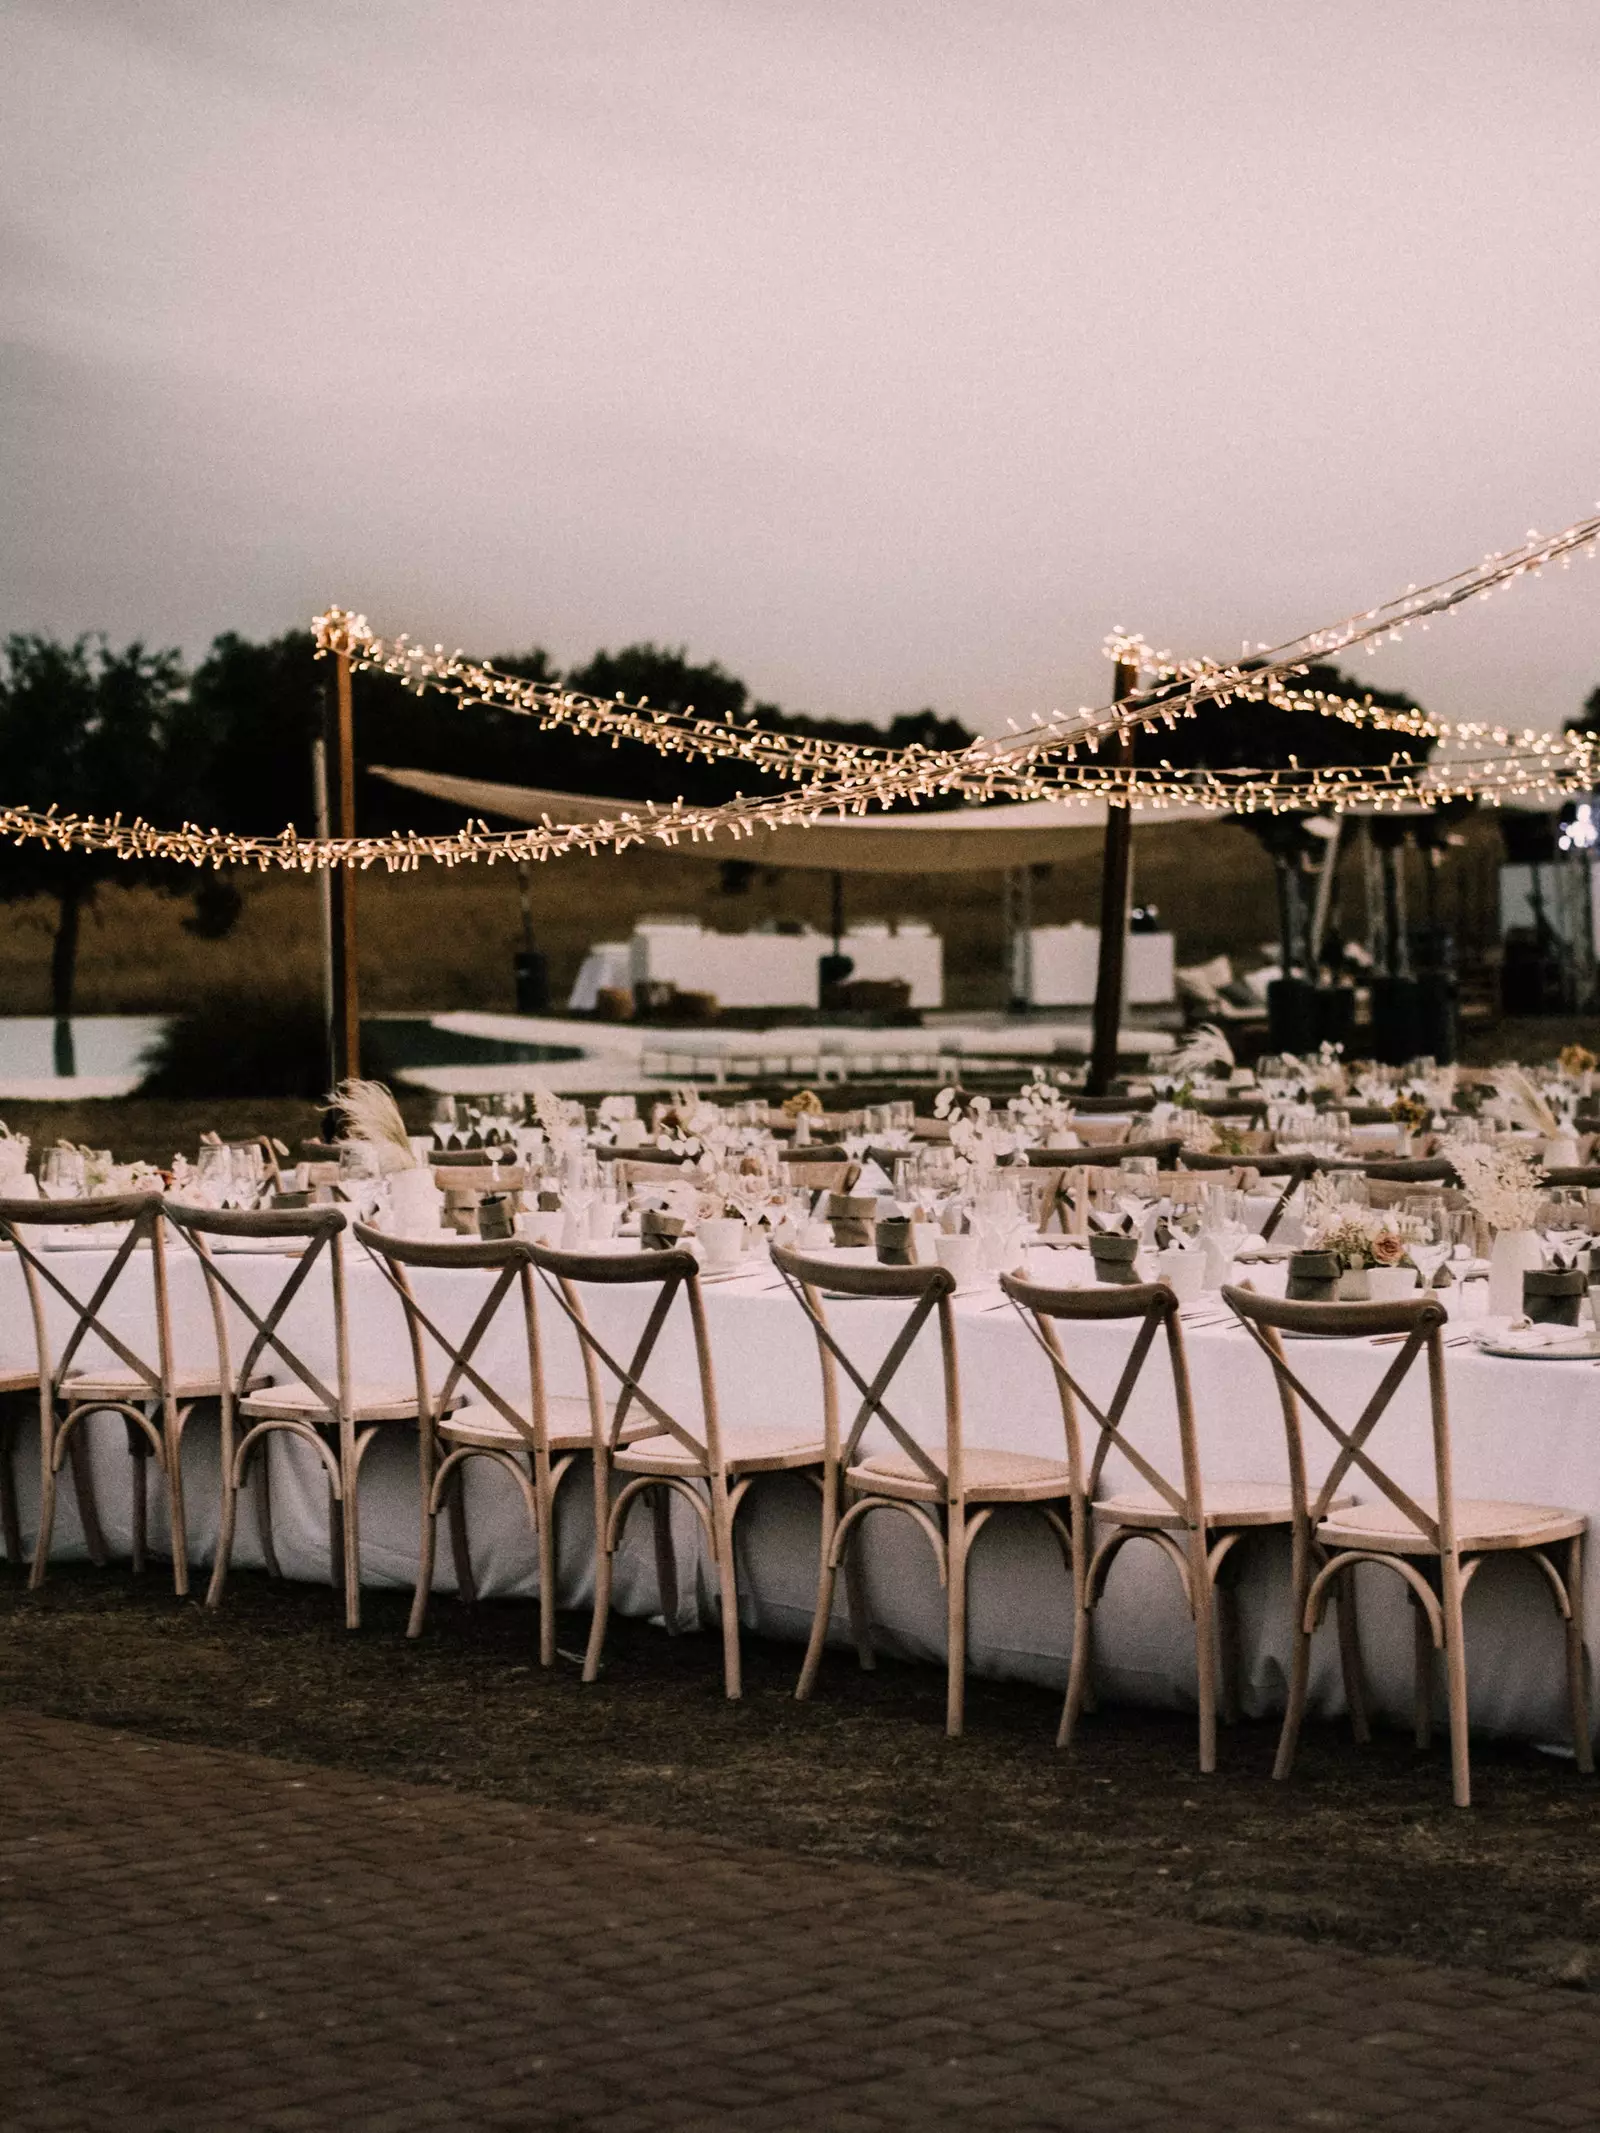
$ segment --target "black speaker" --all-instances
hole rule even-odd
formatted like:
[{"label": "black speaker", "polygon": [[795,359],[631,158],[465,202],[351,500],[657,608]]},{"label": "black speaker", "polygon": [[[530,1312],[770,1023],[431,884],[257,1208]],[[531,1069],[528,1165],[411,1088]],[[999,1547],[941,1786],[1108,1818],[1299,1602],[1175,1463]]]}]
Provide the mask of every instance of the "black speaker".
[{"label": "black speaker", "polygon": [[1299,1055],[1315,1051],[1319,1043],[1317,989],[1307,978],[1290,976],[1270,981],[1267,992],[1269,1050]]},{"label": "black speaker", "polygon": [[1318,987],[1316,993],[1316,1035],[1319,1044],[1325,1042],[1341,1046],[1347,1059],[1353,1055],[1356,999],[1354,987],[1346,985]]},{"label": "black speaker", "polygon": [[541,950],[533,949],[517,952],[514,958],[516,1011],[521,1014],[536,1015],[548,1012],[550,1003],[547,958]]},{"label": "black speaker", "polygon": [[1419,981],[1411,977],[1375,977],[1371,983],[1372,1051],[1374,1059],[1381,1064],[1400,1065],[1418,1056],[1427,1048],[1423,1043]]},{"label": "black speaker", "polygon": [[1458,987],[1453,974],[1445,970],[1426,970],[1417,978],[1420,1033],[1419,1052],[1433,1056],[1441,1065],[1454,1063],[1458,1049]]}]

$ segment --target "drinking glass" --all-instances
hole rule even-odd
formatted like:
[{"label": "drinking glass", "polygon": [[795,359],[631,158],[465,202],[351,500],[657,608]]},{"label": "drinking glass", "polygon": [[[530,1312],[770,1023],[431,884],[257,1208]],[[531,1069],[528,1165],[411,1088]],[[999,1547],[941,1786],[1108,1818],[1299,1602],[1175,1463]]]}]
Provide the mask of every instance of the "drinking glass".
[{"label": "drinking glass", "polygon": [[381,1173],[377,1150],[369,1143],[358,1140],[341,1143],[339,1154],[339,1186],[345,1198],[364,1220],[378,1204],[381,1188]]},{"label": "drinking glass", "polygon": [[233,1145],[228,1151],[230,1158],[230,1204],[241,1209],[251,1209],[257,1205],[265,1186],[266,1170],[263,1150],[257,1141]]},{"label": "drinking glass", "polygon": [[64,1145],[44,1150],[39,1174],[41,1194],[47,1199],[64,1199],[82,1196],[85,1188],[85,1164],[83,1154],[77,1149]]},{"label": "drinking glass", "polygon": [[1451,1243],[1441,1196],[1436,1194],[1409,1195],[1400,1205],[1401,1230],[1409,1255],[1416,1266],[1424,1289],[1431,1289],[1434,1277],[1450,1252]]},{"label": "drinking glass", "polygon": [[197,1200],[201,1205],[217,1208],[228,1206],[232,1194],[234,1179],[232,1150],[225,1146],[207,1143],[199,1147],[194,1173]]}]

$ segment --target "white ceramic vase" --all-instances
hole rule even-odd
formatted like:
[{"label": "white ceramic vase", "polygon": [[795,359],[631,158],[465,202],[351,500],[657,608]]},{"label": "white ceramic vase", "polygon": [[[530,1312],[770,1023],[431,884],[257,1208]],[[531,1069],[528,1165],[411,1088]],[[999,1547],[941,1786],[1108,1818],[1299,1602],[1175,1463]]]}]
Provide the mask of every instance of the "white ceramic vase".
[{"label": "white ceramic vase", "polygon": [[1488,1313],[1491,1317],[1516,1317],[1523,1312],[1523,1274],[1543,1264],[1543,1252],[1537,1233],[1531,1230],[1500,1231],[1494,1238],[1489,1258]]}]

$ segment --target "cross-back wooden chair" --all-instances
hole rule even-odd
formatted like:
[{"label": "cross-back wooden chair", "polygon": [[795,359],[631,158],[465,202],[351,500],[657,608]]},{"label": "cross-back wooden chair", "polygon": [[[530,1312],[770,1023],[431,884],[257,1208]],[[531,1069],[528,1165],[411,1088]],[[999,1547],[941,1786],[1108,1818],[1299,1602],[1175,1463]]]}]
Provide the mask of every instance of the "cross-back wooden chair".
[{"label": "cross-back wooden chair", "polygon": [[[188,1593],[188,1554],[181,1451],[184,1430],[197,1405],[220,1398],[221,1378],[213,1369],[179,1369],[173,1357],[161,1196],[145,1192],[60,1201],[0,1201],[0,1234],[18,1255],[28,1294],[35,1335],[40,1424],[40,1507],[30,1589],[40,1587],[46,1575],[60,1470],[69,1460],[92,1560],[102,1564],[108,1556],[94,1498],[82,1425],[91,1413],[116,1412],[124,1422],[132,1467],[132,1564],[136,1575],[146,1567],[148,1539],[148,1465],[153,1461],[166,1482],[175,1592]],[[86,1294],[62,1277],[71,1260],[36,1247],[30,1231],[86,1226],[106,1227],[109,1261]],[[126,1337],[107,1323],[106,1311],[119,1290],[142,1289],[148,1279],[149,1334]],[[58,1348],[51,1339],[46,1292],[65,1308],[70,1327]]]},{"label": "cross-back wooden chair", "polygon": [[[1453,1788],[1456,1805],[1470,1805],[1467,1680],[1462,1601],[1480,1565],[1491,1553],[1527,1555],[1543,1574],[1565,1627],[1570,1716],[1579,1769],[1593,1769],[1586,1699],[1582,1583],[1586,1517],[1579,1512],[1515,1502],[1460,1499],[1455,1496],[1441,1331],[1448,1314],[1433,1296],[1385,1304],[1291,1302],[1228,1286],[1221,1293],[1271,1364],[1281,1399],[1295,1502],[1293,1557],[1294,1648],[1288,1702],[1273,1776],[1286,1780],[1292,1766],[1306,1700],[1311,1636],[1329,1598],[1363,1561],[1389,1569],[1405,1580],[1414,1609],[1414,1720],[1418,1747],[1427,1746],[1431,1722],[1434,1651],[1443,1650],[1447,1676]],[[1355,1421],[1347,1425],[1336,1417],[1284,1357],[1280,1336],[1284,1333],[1400,1338],[1400,1345]],[[1420,1362],[1427,1372],[1435,1488],[1416,1495],[1404,1487],[1374,1453],[1371,1440],[1409,1373]],[[1324,1479],[1314,1490],[1308,1478],[1301,1414],[1308,1409],[1339,1449]],[[1340,1505],[1338,1490],[1357,1473],[1379,1492],[1371,1502]]]},{"label": "cross-back wooden chair", "polygon": [[[229,1379],[232,1399],[223,1407],[220,1535],[206,1605],[220,1606],[230,1565],[240,1494],[258,1455],[264,1462],[270,1437],[279,1432],[309,1446],[323,1468],[329,1495],[330,1572],[335,1589],[342,1591],[346,1627],[360,1627],[361,1561],[358,1493],[361,1464],[382,1427],[417,1423],[417,1387],[404,1381],[358,1382],[351,1371],[345,1261],[346,1211],[336,1206],[289,1210],[219,1210],[188,1206],[168,1200],[165,1213],[175,1232],[194,1251],[204,1272],[223,1375]],[[274,1296],[263,1308],[237,1281],[211,1240],[230,1237],[278,1241],[286,1250],[301,1247]],[[315,1295],[325,1279],[334,1351],[333,1371],[308,1360],[285,1327],[292,1304]],[[243,1358],[234,1366],[234,1323],[244,1322]],[[262,1532],[269,1570],[276,1571],[269,1518]]]},{"label": "cross-back wooden chair", "polygon": [[[841,1486],[847,1500],[821,1550],[817,1604],[796,1696],[809,1697],[818,1677],[841,1562],[848,1570],[865,1518],[887,1509],[908,1516],[929,1541],[947,1605],[947,1733],[953,1737],[962,1731],[966,1664],[968,1563],[973,1545],[1000,1505],[1023,1504],[1040,1512],[1058,1541],[1076,1590],[1081,1584],[1082,1548],[1074,1542],[1072,1471],[1067,1461],[1004,1449],[971,1449],[964,1444],[955,1319],[950,1305],[955,1279],[945,1268],[865,1266],[812,1258],[775,1246],[771,1257],[814,1328],[821,1367],[825,1437],[836,1503]],[[890,1388],[927,1327],[939,1340],[943,1394],[941,1424],[933,1443],[917,1435],[889,1404]],[[838,1336],[826,1312],[824,1293],[899,1303],[906,1308],[893,1340],[876,1366],[864,1365]],[[840,1374],[861,1398],[847,1432],[840,1426]],[[864,1432],[875,1422],[887,1430],[894,1444],[881,1452],[863,1449]],[[870,1638],[863,1609],[857,1637]]]},{"label": "cross-back wooden chair", "polygon": [[[593,1359],[584,1353],[589,1396],[552,1394],[547,1387],[534,1258],[525,1240],[449,1243],[409,1239],[357,1224],[354,1235],[401,1298],[410,1335],[419,1415],[419,1475],[422,1517],[418,1575],[407,1635],[420,1635],[432,1584],[439,1512],[448,1505],[459,1592],[468,1604],[476,1597],[463,1495],[464,1468],[473,1459],[485,1460],[512,1478],[522,1495],[539,1551],[539,1663],[550,1668],[556,1661],[557,1556],[554,1518],[560,1483],[595,1443],[591,1405],[600,1396]],[[450,1334],[416,1295],[412,1271],[439,1269],[478,1271],[491,1277],[465,1334]],[[526,1369],[526,1392],[485,1375],[483,1344],[504,1313],[519,1318]]]},{"label": "cross-back wooden chair", "polygon": [[[684,1249],[630,1253],[582,1253],[530,1246],[531,1257],[595,1368],[590,1393],[596,1460],[597,1545],[594,1613],[583,1678],[592,1683],[600,1671],[609,1616],[615,1553],[632,1506],[647,1495],[657,1499],[656,1555],[662,1610],[670,1628],[677,1613],[676,1572],[664,1510],[673,1493],[690,1504],[707,1544],[719,1586],[725,1693],[731,1701],[743,1694],[734,1540],[735,1518],[754,1481],[763,1473],[820,1469],[825,1454],[820,1430],[744,1420],[725,1427],[720,1413],[696,1257]],[[687,1412],[681,1401],[670,1407],[643,1383],[658,1343],[680,1297],[688,1314],[695,1358],[697,1393]],[[641,1331],[625,1357],[589,1323],[582,1290],[621,1286],[655,1290]],[[623,1481],[613,1500],[604,1501],[605,1478],[613,1473]],[[615,1402],[606,1410],[598,1402],[602,1383]]]},{"label": "cross-back wooden chair", "polygon": [[[1177,1297],[1166,1283],[1057,1289],[1003,1274],[1000,1283],[1049,1362],[1058,1393],[1076,1490],[1085,1501],[1096,1544],[1086,1550],[1079,1619],[1058,1741],[1070,1745],[1091,1684],[1090,1663],[1092,1624],[1112,1562],[1130,1542],[1151,1541],[1172,1563],[1195,1628],[1200,1769],[1215,1771],[1219,1672],[1223,1716],[1233,1722],[1240,1709],[1237,1588],[1244,1542],[1291,1526],[1294,1502],[1289,1486],[1204,1478]],[[1165,1351],[1177,1422],[1178,1468],[1176,1476],[1133,1439],[1127,1410],[1158,1341]],[[1122,1321],[1137,1330],[1109,1400],[1102,1406],[1084,1387],[1063,1350],[1062,1328]],[[1343,1644],[1352,1708],[1364,1710],[1352,1620]],[[1114,1452],[1132,1470],[1133,1480],[1106,1490],[1106,1467]],[[1085,1465],[1080,1410],[1091,1418],[1094,1447]]]},{"label": "cross-back wooden chair", "polygon": [[794,1160],[786,1154],[779,1165],[789,1189],[811,1192],[815,1198],[830,1193],[848,1195],[859,1179],[862,1167],[859,1162],[842,1158],[838,1160]]},{"label": "cross-back wooden chair", "polygon": [[1282,1221],[1295,1194],[1319,1166],[1316,1158],[1302,1155],[1282,1156],[1261,1153],[1237,1156],[1184,1149],[1181,1159],[1184,1171],[1200,1175],[1208,1173],[1229,1173],[1229,1183],[1239,1185],[1245,1171],[1254,1172],[1256,1179],[1278,1187],[1278,1197],[1263,1223],[1261,1233],[1263,1240],[1270,1240]]}]

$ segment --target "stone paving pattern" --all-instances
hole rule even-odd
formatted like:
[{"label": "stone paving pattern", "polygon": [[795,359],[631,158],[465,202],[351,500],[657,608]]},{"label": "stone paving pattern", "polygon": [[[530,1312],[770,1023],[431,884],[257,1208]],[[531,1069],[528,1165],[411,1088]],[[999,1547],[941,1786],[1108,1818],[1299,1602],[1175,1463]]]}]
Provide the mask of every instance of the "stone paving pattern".
[{"label": "stone paving pattern", "polygon": [[949,1878],[812,1862],[462,1794],[9,1713],[0,1715],[0,2123],[8,2133],[189,2133],[579,2128],[634,2133],[660,2128],[1119,2128],[1590,2127],[1600,2122],[1600,2006],[1583,1996],[1269,1938],[1112,1918],[1069,1902],[975,1891]]}]

